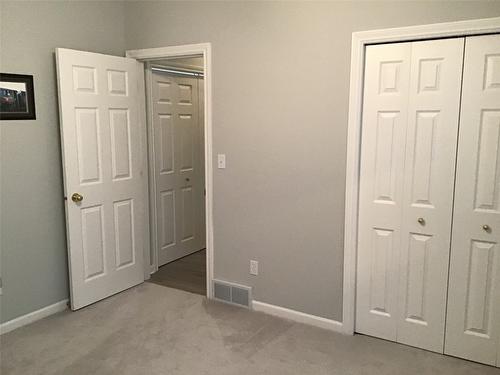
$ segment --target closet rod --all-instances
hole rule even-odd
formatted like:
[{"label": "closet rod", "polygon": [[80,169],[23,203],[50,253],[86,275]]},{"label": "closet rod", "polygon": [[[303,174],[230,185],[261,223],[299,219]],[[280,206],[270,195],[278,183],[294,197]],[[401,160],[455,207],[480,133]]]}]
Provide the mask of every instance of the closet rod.
[{"label": "closet rod", "polygon": [[204,77],[204,73],[195,71],[189,70],[183,70],[174,68],[170,68],[153,66],[151,68],[152,71],[164,72],[165,73],[180,75],[194,77]]}]

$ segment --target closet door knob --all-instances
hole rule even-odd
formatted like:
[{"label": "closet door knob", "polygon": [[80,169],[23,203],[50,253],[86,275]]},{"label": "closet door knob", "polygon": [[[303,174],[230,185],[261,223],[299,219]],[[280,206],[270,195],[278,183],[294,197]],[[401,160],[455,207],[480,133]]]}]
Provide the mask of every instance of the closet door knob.
[{"label": "closet door knob", "polygon": [[488,225],[486,224],[482,226],[482,227],[484,231],[489,232],[491,231],[491,227]]},{"label": "closet door knob", "polygon": [[420,217],[420,218],[417,219],[418,223],[422,225],[425,225],[425,221],[424,219]]}]

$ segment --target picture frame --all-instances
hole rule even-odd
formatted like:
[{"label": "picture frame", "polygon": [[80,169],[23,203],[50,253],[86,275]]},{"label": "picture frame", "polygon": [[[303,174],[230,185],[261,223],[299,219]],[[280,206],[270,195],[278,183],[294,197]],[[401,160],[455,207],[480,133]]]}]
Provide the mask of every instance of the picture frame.
[{"label": "picture frame", "polygon": [[0,120],[32,120],[36,119],[35,105],[33,75],[27,75],[4,73],[0,73]]}]

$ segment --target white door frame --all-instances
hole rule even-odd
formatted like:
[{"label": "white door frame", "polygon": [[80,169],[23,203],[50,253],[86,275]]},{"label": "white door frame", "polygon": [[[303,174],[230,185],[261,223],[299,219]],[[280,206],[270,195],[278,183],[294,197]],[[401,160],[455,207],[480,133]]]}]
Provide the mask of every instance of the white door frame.
[{"label": "white door frame", "polygon": [[[206,208],[205,212],[206,218],[206,270],[207,298],[213,298],[212,286],[214,262],[213,235],[213,177],[212,154],[212,79],[211,52],[211,43],[202,43],[200,44],[194,44],[154,48],[134,50],[130,50],[126,51],[126,57],[134,58],[142,62],[159,59],[175,57],[186,57],[196,55],[202,55],[204,63],[204,127],[205,169]],[[150,254],[149,250],[145,256],[145,273],[148,279],[151,273],[157,271],[157,259],[151,267]],[[146,237],[150,239],[151,244],[155,243],[153,238],[147,234],[153,235],[148,224],[146,230]],[[149,175],[152,176],[152,153],[148,152],[149,156]],[[148,126],[148,139],[151,139],[152,128]],[[151,213],[150,218],[154,208],[150,206]]]},{"label": "white door frame", "polygon": [[352,33],[350,87],[347,150],[346,179],[345,214],[344,247],[343,292],[343,331],[347,334],[354,334],[355,326],[355,307],[356,285],[357,250],[358,216],[359,175],[360,165],[362,105],[364,76],[365,46],[372,44],[421,40],[450,37],[459,37],[485,34],[500,33],[500,17],[491,18],[396,28],[358,32]]}]

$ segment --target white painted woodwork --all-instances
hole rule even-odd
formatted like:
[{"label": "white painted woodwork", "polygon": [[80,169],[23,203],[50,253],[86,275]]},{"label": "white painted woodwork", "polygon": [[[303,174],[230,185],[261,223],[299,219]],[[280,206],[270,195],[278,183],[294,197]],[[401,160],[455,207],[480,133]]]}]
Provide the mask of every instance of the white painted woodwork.
[{"label": "white painted woodwork", "polygon": [[401,44],[368,46],[366,50],[365,79],[360,174],[358,254],[356,316],[356,331],[362,333],[396,341],[397,336],[398,282],[399,253],[401,238],[401,221],[403,198],[403,188],[406,124],[408,113],[408,96],[410,79],[411,43],[399,43]]},{"label": "white painted woodwork", "polygon": [[206,196],[207,194],[205,184],[206,179],[205,162],[205,131],[204,127],[205,119],[204,112],[205,114],[205,82],[204,78],[198,78],[198,115],[200,131],[200,160],[201,158],[200,167],[200,175],[201,185],[200,189],[203,189],[203,194],[199,195],[200,203],[199,201],[200,214],[199,212],[200,223],[198,224],[200,226],[200,238],[202,239],[203,247],[207,247],[206,239],[207,235],[206,214]]},{"label": "white painted woodwork", "polygon": [[[466,37],[464,69],[457,166],[448,302],[445,353],[456,356],[492,365],[500,366],[500,165],[500,35]],[[484,230],[482,225],[488,225],[492,230]]]},{"label": "white painted woodwork", "polygon": [[151,75],[152,119],[153,129],[156,196],[156,226],[158,254],[158,266],[162,265],[199,250],[205,248],[204,150],[204,139],[203,98],[199,96],[203,89],[203,79],[182,77],[154,71]]},{"label": "white painted woodwork", "polygon": [[356,32],[352,34],[350,63],[350,87],[348,121],[345,199],[344,249],[343,254],[344,261],[343,274],[343,332],[352,335],[355,331],[357,258],[360,170],[361,138],[363,102],[365,52],[366,46],[384,43],[396,43],[408,41],[424,40],[500,33],[500,16],[491,18],[470,20],[403,27]]},{"label": "white painted woodwork", "polygon": [[463,38],[370,46],[366,48],[365,82],[361,153],[359,211],[356,331],[443,353],[448,267],[452,213],[453,192],[463,50]]},{"label": "white painted woodwork", "polygon": [[[143,263],[144,229],[143,153],[142,144],[144,139],[139,120],[139,101],[144,99],[144,92],[136,87],[138,80],[137,62],[133,59],[58,48],[56,52],[57,62],[64,183],[66,202],[66,214],[71,300],[71,308],[75,310],[133,286],[144,281]],[[70,199],[73,192],[83,195],[83,201],[76,203]]]},{"label": "white painted woodwork", "polygon": [[[411,74],[409,91],[403,202],[401,222],[401,240],[399,265],[397,342],[443,353],[449,259],[455,173],[456,149],[458,133],[464,38],[454,38],[441,40],[413,42],[411,53]],[[417,222],[419,218],[424,219],[422,223]]]}]

